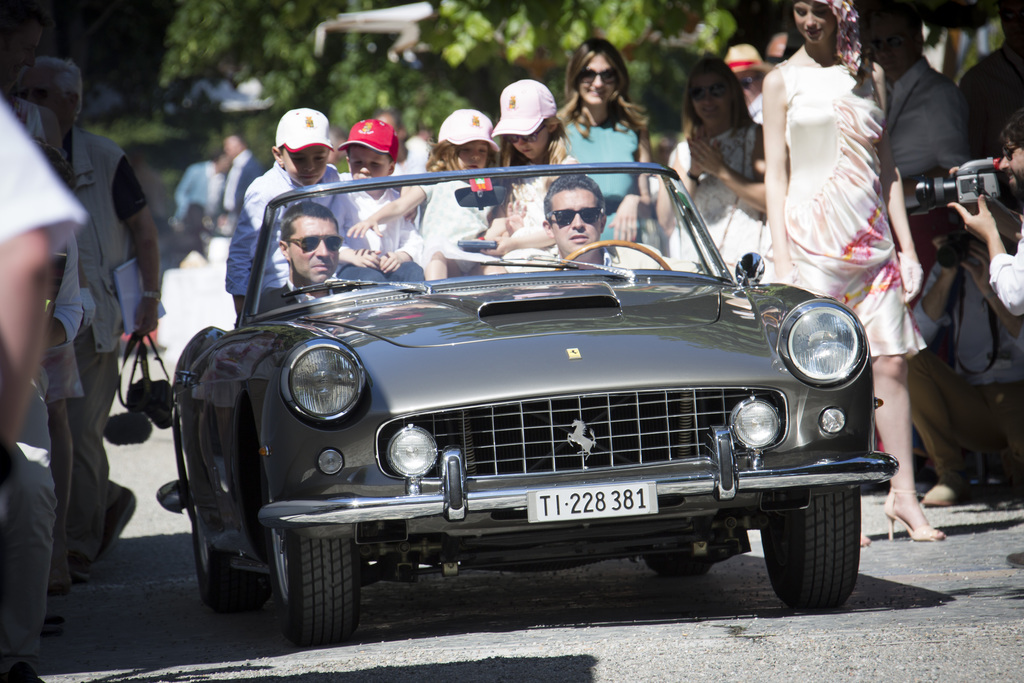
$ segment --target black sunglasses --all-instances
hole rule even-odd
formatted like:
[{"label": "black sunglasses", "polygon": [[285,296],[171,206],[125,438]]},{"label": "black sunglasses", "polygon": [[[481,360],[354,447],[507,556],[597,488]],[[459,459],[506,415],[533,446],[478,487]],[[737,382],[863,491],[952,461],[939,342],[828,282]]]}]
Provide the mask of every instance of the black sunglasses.
[{"label": "black sunglasses", "polygon": [[551,212],[550,217],[559,227],[567,227],[574,221],[577,214],[581,217],[582,221],[587,224],[595,225],[603,213],[601,208],[589,207],[577,210],[571,209],[556,210]]},{"label": "black sunglasses", "polygon": [[589,68],[584,68],[580,74],[580,82],[585,83],[590,83],[594,81],[596,77],[600,76],[603,82],[607,84],[613,84],[617,82],[618,77],[614,69],[608,69],[599,72]]},{"label": "black sunglasses", "polygon": [[316,235],[314,236],[309,236],[299,239],[290,239],[289,242],[298,245],[304,253],[311,252],[318,248],[321,241],[323,241],[328,250],[334,252],[339,251],[343,241],[342,236],[334,235],[324,236]]},{"label": "black sunglasses", "polygon": [[503,138],[507,140],[512,144],[516,144],[521,141],[525,143],[532,143],[536,142],[542,129],[543,129],[545,125],[543,122],[532,134],[526,135],[521,135],[509,134],[503,135]]},{"label": "black sunglasses", "polygon": [[720,98],[724,96],[726,92],[726,85],[720,82],[709,86],[695,87],[690,89],[690,95],[693,101],[697,102],[702,100],[709,95],[715,98]]},{"label": "black sunglasses", "polygon": [[870,46],[877,52],[883,49],[884,46],[888,46],[891,49],[896,49],[901,48],[905,41],[903,37],[898,35],[894,35],[884,38],[877,38],[869,41]]},{"label": "black sunglasses", "polygon": [[1014,146],[1010,145],[1004,145],[1001,150],[1003,157],[1007,159],[1011,159],[1016,151],[1019,147]]}]

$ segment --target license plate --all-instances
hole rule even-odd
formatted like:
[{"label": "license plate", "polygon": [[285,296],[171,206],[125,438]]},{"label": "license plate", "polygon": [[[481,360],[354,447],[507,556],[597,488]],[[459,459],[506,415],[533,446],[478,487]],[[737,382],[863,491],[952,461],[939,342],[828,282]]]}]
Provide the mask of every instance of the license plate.
[{"label": "license plate", "polygon": [[528,522],[571,521],[588,519],[656,514],[658,510],[656,484],[650,482],[555,488],[530,491],[528,495]]}]

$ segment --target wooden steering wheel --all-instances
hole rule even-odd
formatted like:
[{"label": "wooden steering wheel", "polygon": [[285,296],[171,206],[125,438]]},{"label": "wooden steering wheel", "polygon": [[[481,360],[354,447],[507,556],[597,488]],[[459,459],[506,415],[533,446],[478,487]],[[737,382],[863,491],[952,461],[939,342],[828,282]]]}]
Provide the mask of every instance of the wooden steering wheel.
[{"label": "wooden steering wheel", "polygon": [[598,249],[606,247],[629,248],[640,252],[647,256],[656,262],[660,268],[667,271],[671,271],[672,269],[662,256],[646,245],[634,242],[622,240],[601,240],[585,245],[565,257],[565,260],[571,261],[586,253]]}]

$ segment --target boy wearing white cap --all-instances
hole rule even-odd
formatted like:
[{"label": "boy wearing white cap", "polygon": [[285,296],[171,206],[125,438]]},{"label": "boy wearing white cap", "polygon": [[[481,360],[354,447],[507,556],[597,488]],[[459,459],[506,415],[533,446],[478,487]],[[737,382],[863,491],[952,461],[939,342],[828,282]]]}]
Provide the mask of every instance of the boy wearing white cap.
[{"label": "boy wearing white cap", "polygon": [[[262,224],[267,203],[280,194],[318,184],[339,181],[337,169],[328,164],[328,155],[333,149],[329,134],[329,123],[325,115],[317,110],[302,108],[289,111],[280,120],[276,135],[276,143],[272,150],[275,161],[273,167],[251,184],[246,191],[243,208],[231,240],[227,263],[226,289],[234,298],[236,313],[240,314],[249,282],[259,228]],[[333,211],[343,231],[358,220],[353,203],[347,197],[336,195],[313,200],[327,206]],[[263,284],[264,289],[280,287],[286,283],[289,271],[287,262],[279,250],[273,250],[271,259],[267,261]],[[277,244],[276,234],[270,242]]]}]

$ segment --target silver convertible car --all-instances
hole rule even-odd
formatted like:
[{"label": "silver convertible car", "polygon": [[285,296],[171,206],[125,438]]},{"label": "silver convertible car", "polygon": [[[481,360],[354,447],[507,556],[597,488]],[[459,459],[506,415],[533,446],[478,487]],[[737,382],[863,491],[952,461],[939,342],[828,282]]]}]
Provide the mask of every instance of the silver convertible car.
[{"label": "silver convertible car", "polygon": [[[184,348],[175,373],[174,433],[179,475],[157,495],[165,508],[190,516],[201,600],[218,612],[256,610],[272,597],[285,636],[300,646],[347,640],[359,625],[361,586],[380,581],[413,582],[428,573],[554,570],[612,558],[641,558],[652,571],[671,578],[705,573],[712,565],[751,550],[747,532],[760,531],[770,582],[779,598],[794,609],[841,606],[854,588],[859,566],[860,485],[888,480],[896,471],[896,460],[874,448],[874,399],[867,341],[858,319],[842,304],[791,286],[761,282],[762,260],[749,253],[730,272],[676,174],[652,163],[511,167],[344,182],[282,195],[269,204],[258,242],[245,307],[234,330],[204,329]],[[424,199],[417,214],[400,216],[360,236],[349,235],[351,206],[404,191]],[[637,221],[636,234],[615,214],[622,194],[646,186],[658,209]],[[420,266],[388,271],[388,247],[418,258]],[[356,252],[378,258],[379,268],[337,268]]]}]

